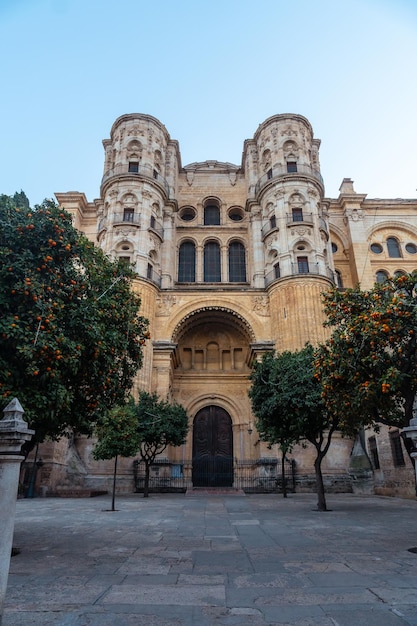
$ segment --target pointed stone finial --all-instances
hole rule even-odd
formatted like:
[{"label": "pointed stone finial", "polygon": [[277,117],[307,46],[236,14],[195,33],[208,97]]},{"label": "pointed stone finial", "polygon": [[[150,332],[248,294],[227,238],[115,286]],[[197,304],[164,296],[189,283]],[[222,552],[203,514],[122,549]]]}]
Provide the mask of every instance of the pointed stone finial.
[{"label": "pointed stone finial", "polygon": [[29,440],[35,432],[28,428],[27,422],[23,420],[24,409],[22,407],[18,399],[14,398],[3,410],[4,416],[0,421],[0,452],[5,453],[10,445],[13,452],[19,451],[23,442]]},{"label": "pointed stone finial", "polygon": [[24,412],[24,410],[19,401],[16,397],[4,408],[3,412],[4,414],[4,418],[6,418],[6,413],[9,418],[13,417],[17,417],[18,415],[22,416]]}]

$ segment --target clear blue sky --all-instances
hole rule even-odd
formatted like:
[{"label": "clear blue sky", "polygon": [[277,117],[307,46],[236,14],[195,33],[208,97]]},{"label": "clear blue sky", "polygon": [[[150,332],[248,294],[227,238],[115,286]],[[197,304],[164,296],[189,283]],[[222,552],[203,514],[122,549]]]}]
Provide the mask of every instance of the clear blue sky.
[{"label": "clear blue sky", "polygon": [[0,0],[0,70],[2,90],[0,105],[0,193],[11,194],[23,188],[33,205],[56,192],[83,191],[90,201],[98,197],[104,159],[102,140],[109,137],[113,121],[123,113],[142,112],[157,117],[181,146],[182,164],[212,159],[240,164],[244,139],[252,137],[259,124],[271,115],[288,112],[302,114],[310,120],[317,138],[321,139],[321,167],[328,197],[336,197],[343,177],[353,178],[356,191],[372,197],[417,197],[417,1],[409,0],[173,0],[118,2],[111,0]]}]

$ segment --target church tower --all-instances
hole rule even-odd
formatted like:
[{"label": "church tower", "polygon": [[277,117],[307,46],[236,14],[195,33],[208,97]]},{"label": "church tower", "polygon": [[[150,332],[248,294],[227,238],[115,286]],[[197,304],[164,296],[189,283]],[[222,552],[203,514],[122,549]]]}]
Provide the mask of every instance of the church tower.
[{"label": "church tower", "polygon": [[252,241],[254,261],[254,283],[265,288],[269,297],[271,316],[271,337],[278,351],[300,349],[308,341],[314,344],[324,338],[320,297],[320,293],[331,285],[334,279],[334,272],[329,234],[328,216],[323,206],[324,186],[320,171],[319,154],[320,140],[314,138],[312,127],[306,118],[291,113],[273,116],[260,125],[252,140],[246,140],[243,159],[248,186],[247,206],[252,215]]}]

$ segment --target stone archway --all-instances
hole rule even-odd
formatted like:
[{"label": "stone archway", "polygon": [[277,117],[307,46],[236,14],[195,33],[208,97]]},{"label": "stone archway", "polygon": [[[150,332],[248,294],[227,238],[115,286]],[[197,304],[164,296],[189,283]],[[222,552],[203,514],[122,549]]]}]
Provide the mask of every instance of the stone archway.
[{"label": "stone archway", "polygon": [[200,410],[195,417],[193,431],[193,454],[192,477],[194,487],[231,487],[233,483],[233,440],[232,421],[229,414],[222,407],[211,405]]}]

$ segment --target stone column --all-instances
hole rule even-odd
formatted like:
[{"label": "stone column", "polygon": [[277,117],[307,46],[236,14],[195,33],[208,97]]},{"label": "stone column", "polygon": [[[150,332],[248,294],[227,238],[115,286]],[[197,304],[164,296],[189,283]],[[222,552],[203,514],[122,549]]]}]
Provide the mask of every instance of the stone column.
[{"label": "stone column", "polygon": [[0,421],[0,552],[0,625],[2,620],[4,598],[5,598],[12,546],[20,467],[21,461],[25,459],[21,454],[21,448],[23,443],[30,440],[35,431],[29,429],[22,417],[24,411],[16,397],[4,409],[4,417]]},{"label": "stone column", "polygon": [[[410,421],[409,426],[402,429],[402,435],[407,438],[411,439],[413,448],[409,456],[413,459],[414,463],[416,478],[416,497],[417,495],[417,417],[413,417]],[[413,415],[417,414],[416,413],[416,398],[414,401]]]}]

